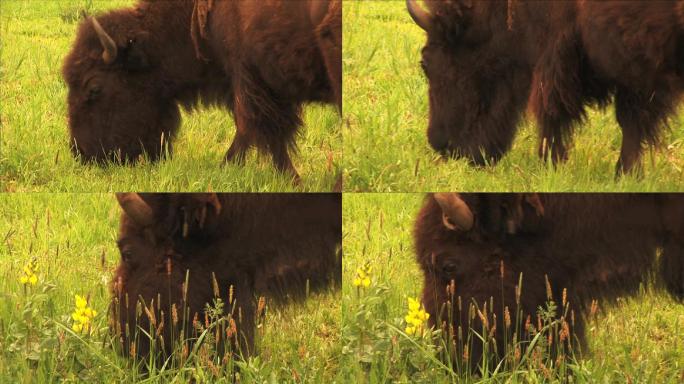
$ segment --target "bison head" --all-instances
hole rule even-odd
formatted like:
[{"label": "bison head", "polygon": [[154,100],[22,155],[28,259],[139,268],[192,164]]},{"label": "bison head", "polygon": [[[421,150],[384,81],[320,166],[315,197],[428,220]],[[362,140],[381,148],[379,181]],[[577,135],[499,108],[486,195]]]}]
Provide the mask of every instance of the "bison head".
[{"label": "bison head", "polygon": [[165,89],[164,82],[156,68],[159,63],[151,56],[149,47],[150,37],[147,32],[125,27],[140,21],[128,19],[134,16],[123,13],[113,13],[102,19],[102,26],[95,17],[84,21],[80,26],[77,39],[71,52],[65,59],[63,73],[68,89],[68,117],[72,152],[82,160],[102,163],[108,161],[135,161],[145,152],[153,162],[161,157],[179,123],[180,116],[177,105]]},{"label": "bison head", "polygon": [[421,65],[429,83],[429,115],[428,138],[430,145],[437,151],[446,156],[467,158],[477,166],[495,162],[510,148],[521,112],[527,100],[530,80],[530,70],[517,58],[522,52],[522,48],[516,48],[514,34],[506,28],[505,2],[477,2],[471,0],[439,1],[426,1],[429,10],[424,9],[414,0],[406,0],[409,13],[415,23],[427,32],[427,44],[423,47]]},{"label": "bison head", "polygon": [[[427,267],[435,272],[445,282],[455,279],[461,280],[470,277],[472,273],[489,260],[497,263],[516,252],[519,239],[541,230],[541,219],[544,214],[544,208],[538,195],[534,194],[480,194],[436,193],[431,198],[426,211],[430,218],[428,223],[427,215],[421,222],[421,231],[427,226],[427,231],[440,235],[428,243],[420,243],[425,247],[423,258]],[[520,244],[524,244],[527,240],[523,239]]]},{"label": "bison head", "polygon": [[124,353],[145,358],[151,354],[170,353],[181,335],[185,338],[190,337],[191,326],[185,327],[185,334],[181,334],[184,317],[187,325],[196,315],[203,321],[205,303],[211,303],[214,297],[211,280],[212,270],[216,265],[207,261],[205,254],[213,256],[216,252],[207,252],[206,247],[212,244],[210,240],[222,207],[215,194],[184,194],[176,195],[123,193],[116,196],[123,211],[118,242],[121,258],[114,280],[114,296],[112,306],[117,329],[120,333]]},{"label": "bison head", "polygon": [[[539,197],[533,194],[519,195],[437,193],[429,197],[419,216],[415,230],[416,251],[424,276],[423,300],[433,326],[442,327],[450,318],[452,322],[451,332],[461,327],[465,335],[471,327],[477,332],[482,331],[481,318],[472,318],[469,306],[474,302],[481,311],[486,307],[495,311],[498,318],[503,319],[502,302],[515,311],[515,287],[519,280],[519,271],[524,271],[527,281],[543,281],[544,268],[536,264],[528,266],[530,260],[537,260],[530,252],[536,252],[532,244],[536,234],[543,230],[541,222],[544,211]],[[544,289],[539,292],[527,289],[521,304],[525,314],[534,314],[538,304],[545,302]],[[482,357],[482,344],[475,340],[469,353],[472,367],[476,367]],[[504,351],[501,326],[497,338],[499,351]],[[494,307],[490,304],[493,297]]]}]

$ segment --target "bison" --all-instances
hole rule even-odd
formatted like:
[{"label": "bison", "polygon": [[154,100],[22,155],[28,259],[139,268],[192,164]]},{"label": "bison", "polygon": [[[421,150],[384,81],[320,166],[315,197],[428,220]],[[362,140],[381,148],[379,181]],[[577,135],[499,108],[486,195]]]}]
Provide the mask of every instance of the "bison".
[{"label": "bison", "polygon": [[510,148],[523,111],[527,104],[536,118],[540,132],[539,156],[546,160],[550,156],[554,164],[567,159],[567,149],[574,127],[585,119],[585,107],[592,105],[604,106],[614,99],[616,117],[623,134],[622,146],[616,169],[617,175],[639,168],[643,147],[657,144],[665,122],[674,112],[684,87],[684,4],[680,1],[532,1],[524,0],[490,1],[454,0],[448,1],[426,0],[427,10],[421,7],[416,0],[407,0],[408,11],[415,22],[427,32],[427,43],[422,51],[422,67],[429,81],[429,124],[427,134],[430,145],[443,155],[468,158],[474,164],[496,163]]},{"label": "bison", "polygon": [[118,242],[121,258],[113,280],[112,316],[114,330],[122,342],[122,352],[143,358],[168,356],[180,338],[192,340],[191,326],[181,326],[197,319],[204,325],[207,305],[219,297],[225,305],[224,312],[232,315],[235,331],[227,344],[240,350],[244,357],[254,352],[255,295],[272,298],[281,303],[287,298],[303,298],[307,292],[339,286],[341,279],[341,194],[154,194],[121,193],[116,196],[122,209]]},{"label": "bison", "polygon": [[[459,325],[467,333],[469,323],[476,332],[481,332],[485,320],[476,315],[473,321],[467,305],[475,301],[481,310],[488,305],[497,317],[487,321],[496,322],[497,351],[504,352],[504,308],[508,307],[512,316],[521,311],[522,320],[530,315],[536,325],[537,309],[549,300],[549,293],[558,306],[556,317],[565,316],[571,337],[581,349],[585,344],[583,314],[594,300],[610,300],[634,293],[650,274],[655,275],[656,281],[678,300],[684,299],[684,194],[473,194],[437,193],[427,197],[415,223],[414,233],[416,256],[424,275],[423,302],[433,324],[455,332]],[[470,351],[471,368],[481,361],[483,347],[481,342],[475,342]],[[567,303],[569,310],[579,313],[571,324],[571,313],[562,313],[561,302]],[[461,307],[453,302],[460,297]]]},{"label": "bison", "polygon": [[142,1],[133,9],[115,10],[96,18],[92,17],[81,23],[75,43],[63,66],[63,76],[68,87],[68,114],[72,152],[83,161],[136,161],[144,151],[153,162],[159,159],[170,147],[180,122],[179,105],[191,110],[201,102],[228,108],[233,114],[237,128],[235,137],[225,156],[225,161],[242,164],[246,153],[252,146],[270,154],[276,168],[291,175],[298,182],[299,177],[288,153],[295,148],[295,137],[302,123],[302,103],[313,102],[341,105],[341,0],[311,0],[301,1],[169,0],[164,1]]}]

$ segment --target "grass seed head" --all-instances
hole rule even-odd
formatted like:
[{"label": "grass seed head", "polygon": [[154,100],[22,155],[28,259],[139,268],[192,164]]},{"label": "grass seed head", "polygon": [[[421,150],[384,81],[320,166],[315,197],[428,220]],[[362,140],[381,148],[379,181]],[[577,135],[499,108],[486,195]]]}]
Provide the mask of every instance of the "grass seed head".
[{"label": "grass seed head", "polygon": [[179,320],[178,315],[176,303],[173,303],[172,306],[172,323],[174,327],[178,324]]},{"label": "grass seed head", "polygon": [[598,301],[595,299],[593,299],[591,303],[590,313],[590,317],[593,318],[597,315],[598,311]]},{"label": "grass seed head", "polygon": [[143,306],[145,314],[146,314],[152,326],[156,327],[156,319],[154,311],[154,306],[153,308],[154,303],[152,302],[150,306],[152,309],[150,310],[147,306]]},{"label": "grass seed head", "polygon": [[264,315],[266,301],[264,296],[261,296],[258,301],[257,310],[257,317],[260,317]]},{"label": "grass seed head", "polygon": [[229,299],[228,301],[229,305],[232,305],[234,296],[234,286],[231,284],[229,287],[229,293],[228,297]]},{"label": "grass seed head", "polygon": [[212,283],[213,293],[215,298],[219,297],[220,293],[219,292],[218,282],[217,282],[215,273],[213,271],[212,274]]},{"label": "grass seed head", "polygon": [[569,325],[568,324],[563,317],[561,320],[561,330],[559,334],[559,338],[560,342],[564,342],[565,340],[569,339],[570,333]]}]

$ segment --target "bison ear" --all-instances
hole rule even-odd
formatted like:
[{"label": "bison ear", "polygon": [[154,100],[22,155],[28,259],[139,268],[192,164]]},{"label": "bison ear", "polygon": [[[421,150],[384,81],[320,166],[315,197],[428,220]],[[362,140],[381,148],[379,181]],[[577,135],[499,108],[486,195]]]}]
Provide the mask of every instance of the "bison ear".
[{"label": "bison ear", "polygon": [[150,67],[149,63],[148,56],[144,50],[141,43],[136,39],[129,39],[126,47],[124,53],[123,64],[126,69],[133,71],[142,71],[147,69]]},{"label": "bison ear", "polygon": [[527,204],[534,209],[535,212],[538,217],[540,217],[544,216],[544,207],[542,203],[538,194],[536,193],[527,193],[529,194],[525,194],[524,199]]},{"label": "bison ear", "polygon": [[538,194],[534,193],[530,193],[528,194],[518,194],[514,196],[507,209],[508,213],[506,219],[506,231],[510,234],[514,234],[521,228],[525,229],[532,226],[525,223],[537,223],[540,218],[544,216],[544,207]]},{"label": "bison ear", "polygon": [[182,220],[182,235],[185,239],[192,234],[196,234],[202,231],[221,214],[222,207],[219,197],[214,193],[189,194],[181,209],[183,213]]}]

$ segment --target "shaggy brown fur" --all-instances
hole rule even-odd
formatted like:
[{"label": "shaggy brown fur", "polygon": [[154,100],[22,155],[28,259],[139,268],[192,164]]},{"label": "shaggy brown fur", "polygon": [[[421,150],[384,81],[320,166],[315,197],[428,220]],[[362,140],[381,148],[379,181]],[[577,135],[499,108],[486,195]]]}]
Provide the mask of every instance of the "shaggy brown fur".
[{"label": "shaggy brown fur", "polygon": [[299,1],[169,0],[165,1],[142,1],[133,9],[116,10],[97,17],[98,22],[115,43],[118,53],[111,64],[103,60],[103,46],[90,19],[80,25],[76,41],[64,64],[63,75],[69,88],[69,122],[73,152],[84,160],[136,160],[144,150],[155,161],[162,156],[165,144],[171,144],[180,122],[179,104],[189,109],[201,101],[225,107],[232,110],[238,131],[224,159],[241,164],[248,149],[254,146],[271,154],[276,168],[298,177],[288,152],[295,148],[295,135],[301,125],[301,105],[308,102],[320,102],[341,105],[341,5],[339,0],[315,0]]},{"label": "shaggy brown fur", "polygon": [[463,156],[480,165],[500,159],[510,148],[522,113],[528,103],[538,122],[541,136],[539,155],[545,159],[550,155],[554,163],[567,159],[567,148],[574,126],[585,119],[585,108],[590,105],[606,106],[614,96],[616,116],[623,133],[622,149],[617,166],[617,173],[628,171],[639,165],[643,146],[656,144],[665,121],[672,114],[684,87],[684,21],[681,1],[604,1],[586,0],[564,1],[516,1],[427,0],[428,12],[414,19],[427,31],[427,43],[422,52],[422,64],[429,81],[430,111],[428,139],[434,149],[446,155]]},{"label": "shaggy brown fur", "polygon": [[[538,308],[547,301],[545,274],[551,283],[555,302],[561,303],[562,290],[566,288],[570,308],[577,313],[572,334],[584,345],[584,321],[580,314],[594,298],[607,300],[634,293],[650,272],[656,272],[657,280],[677,299],[684,300],[684,194],[552,194],[526,195],[504,194],[460,194],[473,214],[474,224],[471,230],[451,230],[444,223],[442,210],[432,194],[428,197],[417,219],[414,233],[417,258],[424,273],[423,301],[433,323],[442,326],[447,317],[444,306],[449,300],[446,288],[453,279],[455,283],[455,297],[461,297],[463,305],[461,314],[456,308],[453,319],[454,330],[461,324],[467,331],[468,319],[467,308],[472,298],[480,308],[493,297],[493,309],[497,316],[497,342],[499,351],[503,351],[503,307],[508,306],[512,315],[516,313],[515,289],[521,272],[523,277],[521,303],[523,319],[529,314],[535,320]],[[476,341],[470,353],[472,365],[481,360],[482,344]],[[482,321],[477,317],[471,325],[476,332],[482,332]],[[656,258],[656,249],[661,249],[660,259]],[[501,261],[504,265],[503,279],[501,275]]]},{"label": "shaggy brown fur", "polygon": [[[313,291],[341,283],[341,194],[139,194],[152,213],[153,220],[142,220],[123,206],[118,244],[122,259],[115,275],[112,307],[125,352],[130,353],[137,335],[136,355],[146,357],[150,350],[150,339],[134,327],[149,331],[150,321],[144,312],[138,319],[135,312],[137,300],[156,311],[157,328],[163,320],[164,345],[156,338],[157,350],[168,354],[172,347],[170,308],[175,303],[181,317],[181,308],[188,307],[189,322],[196,314],[203,322],[205,305],[213,301],[212,272],[216,275],[221,299],[229,304],[229,287],[234,286],[235,317],[239,333],[238,345],[245,356],[253,352],[255,317],[255,295],[264,295],[281,302],[286,298],[303,297],[307,287]],[[182,299],[186,271],[189,275],[186,301]],[[175,336],[181,330],[177,326]]]}]

